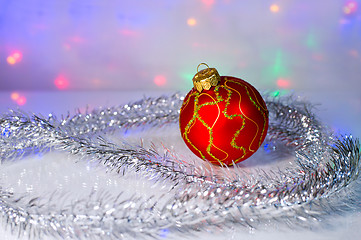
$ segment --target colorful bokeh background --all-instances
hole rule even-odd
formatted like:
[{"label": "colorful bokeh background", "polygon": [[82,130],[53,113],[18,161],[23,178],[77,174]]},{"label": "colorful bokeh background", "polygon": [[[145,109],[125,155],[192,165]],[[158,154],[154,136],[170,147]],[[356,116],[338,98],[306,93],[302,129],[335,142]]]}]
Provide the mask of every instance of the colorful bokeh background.
[{"label": "colorful bokeh background", "polygon": [[205,62],[217,68],[221,74],[238,76],[243,78],[262,89],[330,89],[345,90],[360,86],[361,62],[361,1],[351,0],[304,0],[300,1],[280,0],[253,1],[249,0],[168,0],[136,1],[132,0],[114,1],[65,0],[59,1],[36,0],[28,2],[16,0],[0,0],[0,90],[7,90],[151,90],[159,89],[176,90],[185,90],[191,88],[191,79],[199,62]]},{"label": "colorful bokeh background", "polygon": [[[94,91],[140,91],[146,95],[152,91],[175,92],[188,92],[192,86],[191,80],[199,63],[204,62],[218,69],[221,75],[231,75],[245,79],[261,91],[267,91],[276,96],[284,94],[308,95],[318,103],[329,103],[328,98],[334,101],[328,107],[329,115],[348,115],[335,121],[344,123],[336,127],[344,128],[356,124],[356,118],[361,112],[361,0],[264,0],[260,1],[246,0],[119,0],[60,0],[56,1],[38,0],[27,1],[13,0],[0,0],[0,89],[7,100],[0,101],[1,105],[33,107],[39,91],[55,92]],[[343,98],[354,97],[337,103],[335,98]],[[53,109],[61,104],[53,104],[48,109]],[[42,100],[41,104],[45,106],[46,102]]]}]

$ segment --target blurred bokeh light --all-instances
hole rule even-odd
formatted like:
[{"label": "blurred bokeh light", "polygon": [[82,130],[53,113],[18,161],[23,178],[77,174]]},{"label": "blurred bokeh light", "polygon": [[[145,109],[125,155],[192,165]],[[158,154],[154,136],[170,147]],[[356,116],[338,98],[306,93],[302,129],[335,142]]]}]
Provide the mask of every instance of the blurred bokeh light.
[{"label": "blurred bokeh light", "polygon": [[341,90],[345,91],[361,87],[359,77],[361,73],[361,21],[360,0],[337,0],[333,1],[295,0],[262,1],[210,0],[134,1],[130,0],[118,1],[90,1],[86,0],[52,1],[41,0],[26,2],[20,1],[0,0],[0,89],[11,91],[38,90],[164,90],[187,91],[192,87],[191,79],[199,62],[206,62],[211,66],[217,68],[222,75],[231,75],[243,78],[262,90],[292,89],[297,90],[320,89],[327,91]]}]

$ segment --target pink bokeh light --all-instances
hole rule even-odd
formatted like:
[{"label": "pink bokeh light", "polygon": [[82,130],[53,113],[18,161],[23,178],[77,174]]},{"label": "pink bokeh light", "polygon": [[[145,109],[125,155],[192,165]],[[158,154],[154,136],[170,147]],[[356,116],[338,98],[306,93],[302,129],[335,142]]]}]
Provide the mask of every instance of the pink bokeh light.
[{"label": "pink bokeh light", "polygon": [[277,86],[281,88],[287,89],[290,88],[291,84],[289,80],[288,79],[280,78],[277,80]]},{"label": "pink bokeh light", "polygon": [[12,52],[7,58],[7,63],[11,65],[13,65],[21,61],[23,56],[21,52],[17,50],[17,51]]},{"label": "pink bokeh light", "polygon": [[59,74],[55,80],[54,79],[54,83],[57,89],[61,90],[65,90],[69,88],[69,81],[63,74]]},{"label": "pink bokeh light", "polygon": [[202,0],[202,3],[208,8],[212,7],[214,5],[215,1],[216,0]]},{"label": "pink bokeh light", "polygon": [[139,32],[129,29],[123,29],[119,30],[120,34],[124,36],[135,37],[139,35]]},{"label": "pink bokeh light", "polygon": [[16,103],[20,106],[22,106],[26,104],[27,100],[28,99],[24,96],[20,96],[16,101]]},{"label": "pink bokeh light", "polygon": [[348,1],[343,8],[344,13],[348,15],[351,14],[355,13],[356,12],[358,7],[358,3],[355,1]]},{"label": "pink bokeh light", "polygon": [[12,92],[10,96],[10,98],[20,106],[22,106],[26,104],[27,100],[27,98],[19,93],[17,92]]},{"label": "pink bokeh light", "polygon": [[160,87],[165,85],[167,82],[167,80],[165,76],[163,75],[158,75],[154,77],[154,82],[157,86],[161,86]]}]

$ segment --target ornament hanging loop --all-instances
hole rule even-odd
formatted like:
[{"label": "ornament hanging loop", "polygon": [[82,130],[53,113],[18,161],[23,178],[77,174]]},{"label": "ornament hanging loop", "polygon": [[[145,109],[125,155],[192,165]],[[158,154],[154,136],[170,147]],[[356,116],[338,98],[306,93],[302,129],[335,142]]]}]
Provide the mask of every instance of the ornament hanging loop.
[{"label": "ornament hanging loop", "polygon": [[[211,68],[205,63],[200,63],[197,67],[197,72],[193,78],[193,84],[195,89],[200,93],[203,89],[208,90],[213,86],[217,86],[221,78],[218,72],[215,68]],[[203,65],[207,66],[207,68],[199,71],[199,66]]]},{"label": "ornament hanging loop", "polygon": [[197,67],[197,74],[199,72],[199,68],[201,65],[205,65],[206,66],[208,71],[209,71],[210,67],[205,63],[200,63]]}]

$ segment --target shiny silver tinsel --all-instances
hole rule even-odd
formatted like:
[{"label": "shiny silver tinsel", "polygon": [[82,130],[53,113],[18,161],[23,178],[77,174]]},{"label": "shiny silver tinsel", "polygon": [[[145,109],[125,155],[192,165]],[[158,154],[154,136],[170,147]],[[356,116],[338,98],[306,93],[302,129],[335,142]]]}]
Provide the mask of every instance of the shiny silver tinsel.
[{"label": "shiny silver tinsel", "polygon": [[77,156],[84,161],[88,161],[104,165],[109,172],[117,172],[121,177],[129,173],[141,175],[151,181],[169,185],[169,195],[144,199],[140,196],[126,197],[105,192],[95,192],[87,198],[74,200],[70,205],[62,205],[53,199],[61,198],[61,193],[55,193],[49,196],[29,196],[0,190],[0,211],[4,220],[14,233],[37,238],[48,235],[58,237],[96,239],[100,238],[157,237],[162,231],[190,233],[216,227],[225,228],[237,225],[252,228],[276,225],[280,223],[295,227],[312,227],[325,220],[325,216],[357,209],[360,205],[355,196],[360,193],[356,185],[359,180],[360,160],[360,146],[358,140],[349,136],[338,138],[325,129],[313,114],[310,106],[293,98],[267,98],[266,103],[270,113],[270,124],[266,144],[273,152],[286,152],[294,156],[295,162],[292,168],[266,170],[261,167],[249,173],[238,165],[229,169],[205,164],[194,164],[174,154],[160,154],[156,145],[148,149],[142,146],[134,146],[129,143],[118,144],[110,140],[112,133],[134,129],[149,129],[160,128],[166,125],[177,127],[179,111],[183,97],[177,94],[172,96],[146,99],[123,106],[96,110],[90,113],[78,114],[59,119],[51,115],[47,117],[29,114],[19,111],[11,111],[0,119],[1,149],[0,153],[1,161],[14,161],[37,152],[61,151]]}]

